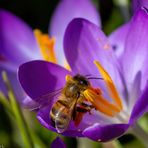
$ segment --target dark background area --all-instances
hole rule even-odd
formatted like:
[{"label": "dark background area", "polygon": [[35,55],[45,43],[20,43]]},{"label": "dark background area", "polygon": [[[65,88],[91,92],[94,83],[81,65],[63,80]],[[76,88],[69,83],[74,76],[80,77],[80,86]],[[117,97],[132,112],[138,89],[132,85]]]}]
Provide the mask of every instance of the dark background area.
[{"label": "dark background area", "polygon": [[31,26],[34,28],[38,28],[45,32],[46,31],[48,30],[48,25],[52,14],[59,0],[25,0],[0,0],[0,4],[1,8],[8,10],[14,14],[20,17],[21,18]]},{"label": "dark background area", "polygon": [[[33,27],[31,28],[38,28],[42,30],[43,32],[47,32],[50,19],[56,6],[60,0],[0,0],[0,4],[1,8],[8,10],[21,18],[31,26]],[[97,8],[99,8],[98,12],[100,13],[103,26],[104,29],[104,27],[108,21],[109,17],[110,18],[113,11],[113,8],[115,8],[115,6],[113,2],[113,0],[93,0],[94,2],[97,6]]]}]

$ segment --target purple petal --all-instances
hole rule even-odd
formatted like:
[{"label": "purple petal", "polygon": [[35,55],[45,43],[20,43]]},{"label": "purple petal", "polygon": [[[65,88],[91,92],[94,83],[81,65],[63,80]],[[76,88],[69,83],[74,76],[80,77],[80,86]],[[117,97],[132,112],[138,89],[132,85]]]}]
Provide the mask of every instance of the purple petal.
[{"label": "purple petal", "polygon": [[53,131],[55,131],[57,130],[53,127],[52,122],[49,116],[50,114],[50,110],[53,104],[51,104],[47,107],[42,108],[38,111],[37,116],[37,118],[42,125],[46,128]]},{"label": "purple petal", "polygon": [[[122,89],[122,85],[119,73],[118,66],[119,66],[117,62],[113,51],[106,37],[102,31],[94,24],[84,19],[74,19],[69,25],[67,28],[64,39],[64,44],[65,54],[69,64],[73,72],[83,74],[83,75],[90,74],[95,77],[99,77],[99,73],[98,70],[94,64],[94,60],[98,60],[101,64],[110,75],[118,87],[119,91],[120,90]],[[97,85],[98,86],[99,86],[101,82],[99,81],[95,81]]]},{"label": "purple petal", "polygon": [[85,136],[93,140],[101,142],[105,142],[111,140],[120,136],[125,132],[126,132],[129,127],[129,124],[120,124],[104,125],[96,124],[88,128],[83,132],[84,136]]},{"label": "purple petal", "polygon": [[[39,58],[39,48],[35,39],[32,29],[24,22],[20,19],[15,16],[9,12],[4,10],[0,10],[0,26],[1,30],[0,35],[0,55],[2,55],[4,57],[5,61],[10,62],[10,64],[14,64],[16,67],[22,63],[28,61],[32,59]],[[3,64],[2,62],[1,64]]]},{"label": "purple petal", "polygon": [[[32,61],[27,63],[26,63],[21,66],[20,67],[18,73],[19,80],[23,88],[28,95],[33,99],[37,101],[39,98],[56,90],[60,89],[64,86],[65,82],[65,76],[68,74],[70,74],[70,72],[63,68],[55,64],[49,62],[43,61]],[[48,94],[43,100],[49,99],[49,98]]]},{"label": "purple petal", "polygon": [[141,85],[141,72],[138,72],[131,86],[132,86],[129,92],[128,97],[129,97],[128,102],[128,106],[127,104],[129,111],[129,115],[131,113],[133,108],[135,104],[136,101],[137,103],[137,101],[140,96],[141,92],[141,87],[140,89]]},{"label": "purple petal", "polygon": [[51,20],[50,31],[49,31],[52,36],[56,37],[56,51],[59,62],[59,63],[63,63],[64,59],[63,61],[64,54],[63,49],[63,39],[65,30],[69,22],[74,18],[78,17],[85,18],[100,26],[100,18],[98,13],[95,7],[91,2],[90,0],[61,0],[59,4],[55,11]]},{"label": "purple petal", "polygon": [[52,142],[51,147],[52,148],[66,148],[66,146],[62,139],[58,137]]},{"label": "purple petal", "polygon": [[22,100],[21,105],[25,108],[32,110],[30,111],[38,109],[39,105],[38,103],[33,100],[28,96],[27,96]]},{"label": "purple petal", "polygon": [[144,8],[142,9],[140,9],[134,16],[131,23],[127,37],[126,42],[125,51],[122,57],[123,71],[124,76],[126,80],[126,85],[127,83],[130,91],[131,84],[133,83],[133,82],[137,74],[137,73],[141,71],[142,76],[141,85],[142,85],[141,88],[143,89],[146,83],[146,81],[148,78],[148,65],[147,67],[148,59],[148,37],[147,38],[148,30],[148,26],[147,28],[148,20],[148,14]]},{"label": "purple petal", "polygon": [[148,108],[148,82],[144,90],[139,98],[135,104],[135,105],[131,114],[130,121],[130,123],[133,123],[140,117],[145,113],[147,112]]},{"label": "purple petal", "polygon": [[143,6],[147,8],[148,8],[148,0],[132,0],[132,6],[134,11],[136,11]]},{"label": "purple petal", "polygon": [[109,40],[113,48],[113,49],[118,57],[120,57],[124,51],[126,38],[127,36],[127,34],[129,30],[129,24],[124,24],[124,25],[120,27],[116,30],[110,35],[109,36]]}]

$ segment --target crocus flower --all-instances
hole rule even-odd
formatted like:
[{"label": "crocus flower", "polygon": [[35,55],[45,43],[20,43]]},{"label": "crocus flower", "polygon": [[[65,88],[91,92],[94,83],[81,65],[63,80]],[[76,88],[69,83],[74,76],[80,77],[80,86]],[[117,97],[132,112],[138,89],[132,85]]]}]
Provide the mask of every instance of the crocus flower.
[{"label": "crocus flower", "polygon": [[[79,4],[76,3],[72,0],[63,0],[59,5],[53,15],[53,18],[51,22],[52,26],[50,30],[54,36],[53,38],[49,37],[48,34],[42,34],[41,31],[37,30],[33,31],[31,27],[27,25],[24,21],[5,10],[0,9],[0,29],[1,27],[0,34],[0,72],[4,70],[6,71],[9,77],[14,90],[18,98],[22,101],[22,99],[26,96],[22,91],[16,77],[17,67],[18,69],[19,65],[30,60],[41,59],[54,62],[54,63],[58,61],[57,60],[56,56],[61,59],[65,60],[63,56],[60,52],[60,50],[62,50],[61,38],[68,22],[71,19],[77,16],[80,16],[89,19],[95,23],[99,23],[98,14],[93,5],[89,0],[86,0],[86,4],[83,0],[79,0]],[[7,91],[3,82],[2,78],[0,76],[0,90],[6,94],[7,96]],[[25,104],[27,104],[31,105],[31,101],[29,97],[27,97],[24,101]],[[61,31],[59,34],[54,34],[55,30],[58,30],[59,26]],[[55,46],[61,48],[58,48],[56,55],[54,51]],[[66,9],[67,11],[66,13],[61,13],[61,11],[64,12]],[[89,13],[84,13],[89,10]],[[58,64],[62,64],[62,60],[60,60],[61,63]],[[75,15],[76,13],[77,11],[77,15]],[[80,10],[81,7],[81,12]],[[60,42],[59,40],[60,37]]]},{"label": "crocus flower", "polygon": [[96,110],[92,109],[90,113],[85,113],[82,120],[78,126],[74,125],[73,121],[70,122],[68,129],[61,134],[68,136],[87,137],[96,141],[102,141],[104,142],[120,136],[127,131],[129,127],[133,126],[138,119],[140,117],[144,114],[148,106],[148,88],[147,81],[148,77],[147,70],[148,38],[147,39],[148,30],[147,26],[148,22],[148,11],[142,7],[133,17],[129,23],[130,24],[128,34],[124,46],[124,51],[121,56],[117,58],[108,39],[102,31],[94,24],[84,19],[74,19],[67,28],[64,39],[64,47],[66,58],[71,68],[71,72],[62,67],[52,63],[43,61],[34,61],[23,64],[19,69],[18,74],[21,85],[27,94],[35,101],[41,105],[37,115],[38,119],[42,125],[50,130],[57,132],[57,130],[54,126],[49,114],[53,104],[57,101],[58,97],[49,96],[50,92],[54,92],[60,88],[64,87],[66,82],[65,77],[69,75],[73,76],[77,74],[86,75],[91,75],[94,77],[100,77],[104,80],[91,80],[91,87],[86,89],[83,93],[85,99],[95,106]]}]

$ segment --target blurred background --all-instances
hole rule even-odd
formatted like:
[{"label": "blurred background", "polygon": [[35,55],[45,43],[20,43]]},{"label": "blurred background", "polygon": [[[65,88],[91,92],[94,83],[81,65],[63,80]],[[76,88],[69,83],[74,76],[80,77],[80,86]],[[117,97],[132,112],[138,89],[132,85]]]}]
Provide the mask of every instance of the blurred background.
[{"label": "blurred background", "polygon": [[[48,32],[49,23],[52,15],[59,1],[60,0],[4,0],[0,0],[0,4],[1,8],[8,10],[17,16],[21,18],[34,29],[37,28],[46,33]],[[129,0],[126,7],[120,5],[120,2],[116,0],[93,0],[94,6],[95,4],[101,17],[103,31],[108,35],[110,33],[116,28],[122,24],[128,21],[132,14],[131,3]],[[4,106],[0,103],[0,147],[11,148],[22,148],[24,147],[21,135],[15,120],[10,114]],[[74,148],[78,147],[79,148],[108,148],[120,147],[129,148],[144,148],[141,142],[137,140],[133,135],[127,134],[118,139],[119,140],[115,142],[111,142],[103,144],[86,139],[78,139],[59,136],[64,140],[65,144],[66,142],[67,147]],[[36,118],[36,114],[34,112],[30,112],[26,109],[22,109],[27,124],[30,128],[34,134],[37,142],[36,147],[50,147],[51,142],[56,138],[58,134],[52,132],[46,129],[40,125]],[[140,124],[144,126],[144,125],[148,124],[146,118],[146,114],[145,117],[141,119]]]},{"label": "blurred background", "polygon": [[[1,0],[0,3],[1,8],[8,10],[21,18],[33,28],[38,28],[42,30],[43,32],[47,32],[48,30],[49,22],[52,15],[56,7],[56,6],[60,0],[43,0],[45,1],[37,0],[21,0],[23,1],[15,0],[10,0],[12,1],[6,0]],[[127,10],[124,9],[124,5],[121,9],[118,4],[118,0],[96,0],[92,0],[98,9],[98,13],[99,12],[101,16],[102,26],[104,31],[108,34],[118,26],[122,24],[124,21],[128,21],[129,17],[128,11],[130,11],[130,2],[128,6],[129,9]],[[124,11],[126,12],[122,12],[122,8]]]}]

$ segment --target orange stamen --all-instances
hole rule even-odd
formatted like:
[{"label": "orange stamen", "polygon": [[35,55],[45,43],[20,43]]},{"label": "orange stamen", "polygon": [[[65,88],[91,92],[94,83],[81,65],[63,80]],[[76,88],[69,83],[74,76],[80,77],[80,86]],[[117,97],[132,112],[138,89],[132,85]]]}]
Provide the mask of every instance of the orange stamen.
[{"label": "orange stamen", "polygon": [[97,67],[105,82],[109,92],[110,97],[111,97],[119,108],[121,111],[122,107],[122,103],[120,97],[114,84],[110,76],[109,75],[101,65],[98,61],[94,61],[94,63]]},{"label": "orange stamen", "polygon": [[49,62],[57,63],[57,59],[56,59],[54,50],[55,40],[54,38],[49,38],[48,34],[43,34],[40,30],[36,29],[34,32],[35,36],[40,47],[40,50],[43,57],[46,61],[51,61]]},{"label": "orange stamen", "polygon": [[96,93],[96,89],[92,88],[90,88],[86,90],[85,89],[84,94],[85,98],[93,104],[97,110],[107,115],[112,117],[114,116],[120,111],[118,107],[115,107],[117,106],[109,102],[103,97],[101,93],[99,94],[100,93]]}]

